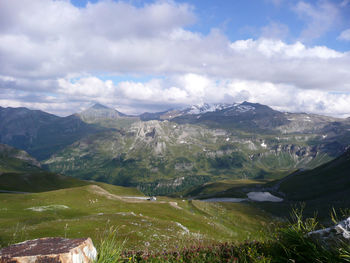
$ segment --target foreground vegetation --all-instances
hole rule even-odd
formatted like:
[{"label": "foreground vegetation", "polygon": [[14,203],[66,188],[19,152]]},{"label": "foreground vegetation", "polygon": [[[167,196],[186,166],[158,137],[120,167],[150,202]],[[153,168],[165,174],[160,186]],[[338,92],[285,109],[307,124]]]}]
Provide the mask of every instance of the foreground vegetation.
[{"label": "foreground vegetation", "polygon": [[350,262],[350,243],[339,240],[339,242],[325,243],[307,236],[307,234],[320,226],[315,217],[311,218],[303,219],[301,210],[293,210],[292,219],[288,224],[276,228],[272,231],[265,231],[266,241],[250,241],[242,243],[222,243],[204,244],[201,242],[195,242],[190,246],[180,247],[175,250],[152,251],[152,250],[124,251],[124,244],[117,241],[116,237],[118,233],[116,228],[109,229],[98,245],[99,255],[97,263],[112,262],[173,262],[206,262],[211,263],[230,262],[234,263],[243,262],[282,262],[306,262],[310,263],[315,262]]}]

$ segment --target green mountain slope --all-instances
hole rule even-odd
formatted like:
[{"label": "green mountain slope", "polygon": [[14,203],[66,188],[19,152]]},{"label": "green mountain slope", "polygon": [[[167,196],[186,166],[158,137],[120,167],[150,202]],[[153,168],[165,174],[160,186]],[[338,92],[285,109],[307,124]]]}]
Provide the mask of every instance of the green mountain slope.
[{"label": "green mountain slope", "polygon": [[60,117],[37,110],[31,110],[24,108],[4,108],[0,107],[0,142],[1,142],[26,151],[39,160],[45,159],[52,155],[53,153],[62,149],[66,146],[80,139],[88,134],[94,133],[101,130],[93,125],[85,123],[77,116],[73,115],[66,117]]},{"label": "green mountain slope", "polygon": [[314,167],[332,158],[318,146],[309,146],[308,141],[312,138],[316,140],[318,136],[308,135],[264,135],[241,133],[219,129],[211,129],[196,125],[182,124],[166,121],[135,122],[130,128],[123,131],[110,131],[91,135],[82,139],[54,155],[43,163],[52,171],[65,174],[84,179],[91,179],[126,186],[138,186],[144,191],[151,194],[165,194],[182,190],[212,180],[246,178],[274,178],[282,176],[300,167]]},{"label": "green mountain slope", "polygon": [[340,215],[348,212],[350,205],[350,149],[346,152],[337,158],[312,170],[300,170],[289,175],[273,183],[268,183],[260,188],[259,191],[269,191],[284,198],[284,202],[278,203],[267,203],[257,204],[257,206],[262,208],[267,211],[278,216],[284,216],[288,214],[292,207],[296,207],[305,206],[304,215],[308,217],[312,217],[316,214],[318,218],[327,223],[329,223],[330,214],[333,209]]},{"label": "green mountain slope", "polygon": [[40,167],[40,163],[26,152],[4,144],[0,144],[0,173],[9,172],[20,172],[37,171],[41,170]]},{"label": "green mountain slope", "polygon": [[80,180],[76,178],[53,173],[42,169],[37,161],[27,153],[22,150],[19,150],[8,145],[0,144],[0,192],[12,191],[17,192],[29,192],[27,193],[43,192],[68,188],[72,188],[80,186],[97,185],[112,192],[123,190],[124,194],[128,194],[137,196],[142,194],[139,191],[133,188],[125,188],[96,182]]},{"label": "green mountain slope", "polygon": [[245,198],[249,192],[269,192],[284,199],[283,202],[275,202],[277,203],[267,202],[255,203],[251,205],[280,217],[284,217],[288,216],[292,208],[296,208],[304,207],[304,215],[308,217],[312,217],[316,215],[323,223],[329,223],[330,214],[333,209],[340,215],[344,213],[348,214],[350,203],[350,149],[337,158],[312,170],[299,170],[279,180],[271,182],[256,181],[250,180],[226,180],[210,183],[195,187],[187,191],[178,194],[191,197],[200,198],[209,198],[228,197]]},{"label": "green mountain slope", "polygon": [[29,192],[43,192],[55,190],[80,186],[88,185],[90,183],[74,178],[70,177],[47,172],[43,171],[39,171],[35,172],[31,171],[32,172],[20,173],[0,173],[0,191]]},{"label": "green mountain slope", "polygon": [[17,149],[0,143],[0,191],[34,192],[40,192],[60,189],[86,185],[90,183],[73,178],[48,172],[42,169],[37,161],[27,153],[22,150]]},{"label": "green mountain slope", "polygon": [[350,197],[350,149],[347,152],[334,160],[309,171],[306,171],[293,174],[282,180],[280,183],[279,191],[284,192],[289,200],[313,200],[317,199],[332,200],[338,200],[340,204],[341,202],[346,201],[350,204],[349,195]]}]

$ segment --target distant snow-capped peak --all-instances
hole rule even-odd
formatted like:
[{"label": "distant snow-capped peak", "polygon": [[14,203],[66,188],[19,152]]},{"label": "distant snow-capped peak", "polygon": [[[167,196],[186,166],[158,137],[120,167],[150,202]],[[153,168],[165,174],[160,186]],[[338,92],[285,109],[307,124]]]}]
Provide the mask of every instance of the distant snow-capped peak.
[{"label": "distant snow-capped peak", "polygon": [[255,107],[248,105],[236,105],[235,110],[242,113],[244,112],[251,111],[255,110]]},{"label": "distant snow-capped peak", "polygon": [[219,103],[215,103],[211,104],[207,103],[202,103],[204,104],[193,105],[185,110],[186,112],[186,114],[202,114],[208,112],[213,112],[225,109],[231,107],[235,106],[237,104]]},{"label": "distant snow-capped peak", "polygon": [[231,104],[227,103],[211,103],[213,104],[206,103],[202,103],[204,104],[193,105],[188,108],[184,109],[185,114],[194,114],[192,115],[203,114],[209,112],[213,112],[222,110],[230,108],[234,111],[242,113],[245,112],[255,110],[255,107],[248,105],[236,103]]}]

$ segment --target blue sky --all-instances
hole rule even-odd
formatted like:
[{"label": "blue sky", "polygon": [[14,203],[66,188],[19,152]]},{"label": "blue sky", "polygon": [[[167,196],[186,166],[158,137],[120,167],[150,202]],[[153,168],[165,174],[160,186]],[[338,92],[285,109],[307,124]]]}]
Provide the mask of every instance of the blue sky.
[{"label": "blue sky", "polygon": [[67,115],[84,109],[96,101],[130,114],[180,107],[190,104],[251,101],[265,104],[282,111],[307,112],[343,117],[350,117],[350,0],[233,0],[197,0],[123,1],[101,0],[88,1],[82,0],[37,0],[25,1],[17,0],[5,1],[1,1],[0,17],[0,102],[1,106],[22,106],[39,109],[62,115]]}]

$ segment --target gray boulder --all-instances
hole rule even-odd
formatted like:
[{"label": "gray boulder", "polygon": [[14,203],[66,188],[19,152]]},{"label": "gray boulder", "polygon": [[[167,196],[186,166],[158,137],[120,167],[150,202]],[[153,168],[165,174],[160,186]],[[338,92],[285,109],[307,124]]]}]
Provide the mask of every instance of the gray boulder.
[{"label": "gray boulder", "polygon": [[344,220],[339,222],[337,225],[323,229],[322,229],[315,231],[309,232],[307,235],[311,237],[327,243],[343,241],[348,242],[350,242],[350,217],[348,217],[348,218]]}]

